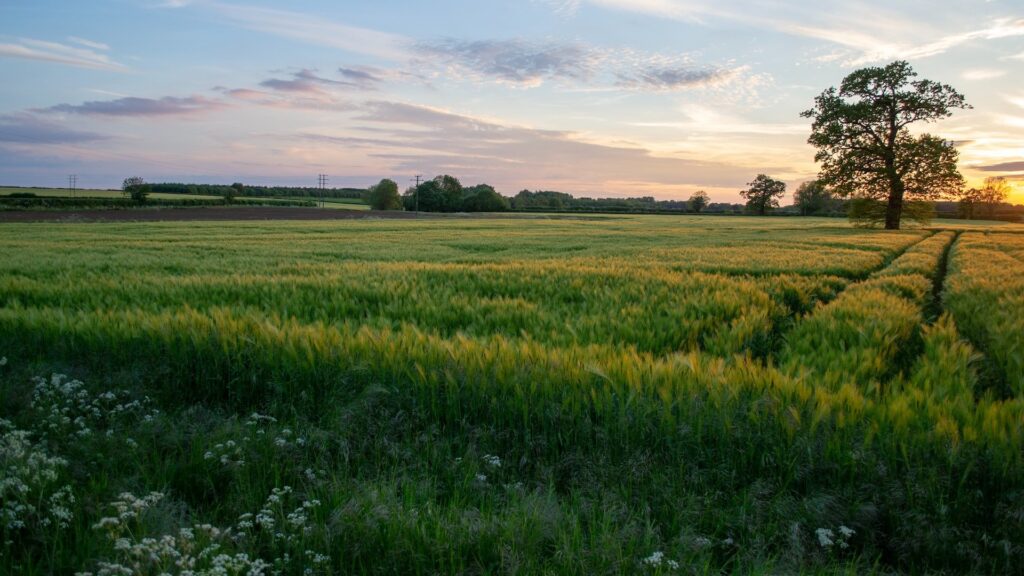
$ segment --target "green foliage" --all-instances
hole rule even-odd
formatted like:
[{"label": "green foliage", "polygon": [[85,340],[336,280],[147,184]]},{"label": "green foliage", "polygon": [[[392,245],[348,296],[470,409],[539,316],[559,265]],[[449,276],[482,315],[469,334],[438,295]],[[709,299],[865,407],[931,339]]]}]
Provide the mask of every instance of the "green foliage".
[{"label": "green foliage", "polygon": [[232,203],[240,196],[244,196],[246,193],[246,188],[244,184],[237,182],[226,188],[223,195],[225,202]]},{"label": "green foliage", "polygon": [[794,204],[802,215],[807,216],[828,214],[833,213],[836,209],[837,202],[833,195],[826,185],[820,181],[814,180],[800,184],[794,195]]},{"label": "green foliage", "polygon": [[934,199],[959,195],[964,181],[957,169],[958,153],[953,143],[928,134],[914,136],[908,129],[911,124],[934,121],[951,116],[953,109],[970,107],[962,96],[949,86],[928,80],[913,80],[917,75],[906,61],[898,61],[883,67],[870,67],[855,71],[844,78],[838,91],[831,87],[815,99],[815,106],[801,115],[813,119],[812,133],[808,141],[817,148],[816,160],[822,164],[819,179],[842,197],[856,196],[882,202],[887,207],[884,221],[887,229],[899,229],[904,201]]},{"label": "green foliage", "polygon": [[785,183],[760,173],[752,182],[748,183],[749,188],[740,192],[741,196],[747,200],[747,210],[759,215],[766,215],[768,211],[779,206],[778,199],[784,195],[786,187]]},{"label": "green foliage", "polygon": [[403,207],[401,198],[399,194],[397,183],[389,179],[382,179],[379,183],[369,188],[364,196],[364,201],[370,206],[372,210],[401,210]]},{"label": "green foliage", "polygon": [[469,212],[497,212],[506,211],[511,207],[508,199],[497,193],[494,188],[486,184],[482,184],[464,189],[464,197],[462,201],[462,211]]},{"label": "green foliage", "polygon": [[142,178],[137,176],[124,179],[122,190],[125,196],[137,203],[141,204],[145,202],[152,190],[150,185],[146,184]]},{"label": "green foliage", "polygon": [[701,190],[692,194],[688,201],[690,210],[696,213],[700,213],[707,207],[710,202],[710,199],[707,193]]},{"label": "green foliage", "polygon": [[[245,186],[245,195],[249,197],[268,198],[330,198],[359,200],[365,194],[365,190],[352,188],[329,188],[323,189],[315,187],[259,186]],[[154,193],[203,195],[223,197],[230,186],[212,184],[155,183],[151,184]]]}]

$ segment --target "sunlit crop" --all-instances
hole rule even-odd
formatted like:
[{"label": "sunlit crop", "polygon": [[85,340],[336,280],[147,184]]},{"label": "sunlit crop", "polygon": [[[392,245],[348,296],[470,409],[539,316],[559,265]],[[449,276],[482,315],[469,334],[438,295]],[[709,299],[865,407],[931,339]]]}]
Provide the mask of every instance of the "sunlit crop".
[{"label": "sunlit crop", "polygon": [[[0,570],[15,573],[209,573],[790,573],[804,571],[1012,571],[1024,561],[1024,490],[1023,271],[1016,231],[868,231],[825,220],[640,217],[580,219],[300,223],[38,225],[0,227],[0,352],[5,454],[36,453],[45,478],[23,482],[44,500],[26,520],[32,529],[6,531]],[[67,487],[67,520],[52,524],[50,498]],[[77,378],[49,374],[71,369]]]}]

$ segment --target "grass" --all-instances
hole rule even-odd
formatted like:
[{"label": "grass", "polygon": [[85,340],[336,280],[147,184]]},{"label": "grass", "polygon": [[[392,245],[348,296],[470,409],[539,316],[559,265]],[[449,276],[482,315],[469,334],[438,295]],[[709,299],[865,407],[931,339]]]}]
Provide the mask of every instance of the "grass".
[{"label": "grass", "polygon": [[1019,325],[1020,236],[1003,227],[977,232],[855,230],[833,220],[612,216],[580,218],[256,223],[20,224],[0,226],[0,356],[0,459],[11,480],[1,484],[0,573],[177,573],[181,561],[203,571],[229,565],[239,573],[555,574],[1013,572],[1024,560],[1019,512],[1024,504],[1024,400],[1016,380]]}]

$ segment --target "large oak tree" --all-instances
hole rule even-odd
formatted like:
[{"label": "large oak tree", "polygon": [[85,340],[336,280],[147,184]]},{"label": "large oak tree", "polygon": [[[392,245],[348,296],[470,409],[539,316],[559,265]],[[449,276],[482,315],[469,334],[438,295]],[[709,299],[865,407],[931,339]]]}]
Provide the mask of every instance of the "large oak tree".
[{"label": "large oak tree", "polygon": [[912,135],[909,129],[910,124],[932,122],[951,116],[953,109],[970,108],[963,96],[950,86],[927,80],[913,80],[917,75],[906,61],[898,61],[883,67],[871,67],[858,70],[844,78],[838,90],[830,88],[817,97],[813,108],[801,114],[813,120],[812,133],[808,141],[817,148],[816,161],[821,163],[820,180],[841,196],[854,196],[884,206],[884,220],[886,229],[899,229],[905,201],[931,200],[958,195],[963,187],[963,179],[957,168],[958,153],[952,142],[928,134]]}]

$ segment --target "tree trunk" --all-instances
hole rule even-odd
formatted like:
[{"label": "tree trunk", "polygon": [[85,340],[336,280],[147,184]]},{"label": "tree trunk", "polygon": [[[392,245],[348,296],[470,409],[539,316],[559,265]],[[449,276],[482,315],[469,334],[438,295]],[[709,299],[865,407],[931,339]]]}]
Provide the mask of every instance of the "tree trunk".
[{"label": "tree trunk", "polygon": [[891,188],[886,211],[885,222],[885,229],[890,230],[900,230],[901,217],[903,206],[904,186],[901,180],[894,178],[891,182]]}]

